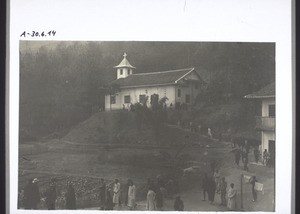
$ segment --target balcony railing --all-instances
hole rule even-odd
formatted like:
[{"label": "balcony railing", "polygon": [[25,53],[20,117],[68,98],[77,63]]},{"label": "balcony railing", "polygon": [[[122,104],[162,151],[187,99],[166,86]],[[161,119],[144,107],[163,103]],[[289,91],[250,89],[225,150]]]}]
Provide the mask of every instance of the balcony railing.
[{"label": "balcony railing", "polygon": [[257,116],[256,119],[256,124],[255,129],[258,130],[275,131],[275,127],[276,123],[275,117],[265,117]]}]

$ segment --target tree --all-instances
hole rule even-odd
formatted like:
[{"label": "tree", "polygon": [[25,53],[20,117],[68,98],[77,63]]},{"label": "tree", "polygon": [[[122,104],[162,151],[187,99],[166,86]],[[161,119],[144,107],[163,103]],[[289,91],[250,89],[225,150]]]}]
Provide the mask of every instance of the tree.
[{"label": "tree", "polygon": [[111,111],[111,107],[113,100],[112,96],[118,95],[116,94],[121,91],[120,90],[120,89],[119,85],[115,84],[111,84],[107,86],[105,86],[102,88],[104,91],[105,95],[109,95],[110,99],[110,109]]}]

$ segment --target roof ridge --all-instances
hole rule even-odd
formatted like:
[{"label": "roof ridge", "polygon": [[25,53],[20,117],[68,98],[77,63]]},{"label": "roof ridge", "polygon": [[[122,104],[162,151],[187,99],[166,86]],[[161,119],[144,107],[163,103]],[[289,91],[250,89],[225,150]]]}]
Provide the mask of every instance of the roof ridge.
[{"label": "roof ridge", "polygon": [[179,71],[186,70],[191,70],[195,68],[193,67],[189,67],[191,68],[187,68],[172,70],[165,71],[151,72],[141,73],[129,75],[129,76],[138,75],[151,74],[166,73]]}]

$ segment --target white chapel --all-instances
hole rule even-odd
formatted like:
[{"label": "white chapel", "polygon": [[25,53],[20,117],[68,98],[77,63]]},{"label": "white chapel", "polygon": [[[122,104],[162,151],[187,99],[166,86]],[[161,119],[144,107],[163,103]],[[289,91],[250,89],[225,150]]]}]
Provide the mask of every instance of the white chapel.
[{"label": "white chapel", "polygon": [[117,79],[111,82],[111,85],[114,85],[118,87],[118,92],[105,96],[105,111],[123,109],[130,109],[131,104],[140,103],[144,103],[150,108],[150,97],[155,94],[160,99],[164,97],[167,97],[166,105],[171,108],[184,103],[188,108],[194,104],[196,98],[205,84],[205,83],[200,76],[195,70],[195,68],[186,68],[174,70],[150,72],[151,73],[138,73],[135,67],[130,64],[127,58],[127,54],[125,52],[123,56],[124,57],[120,64],[114,67],[117,73]]}]

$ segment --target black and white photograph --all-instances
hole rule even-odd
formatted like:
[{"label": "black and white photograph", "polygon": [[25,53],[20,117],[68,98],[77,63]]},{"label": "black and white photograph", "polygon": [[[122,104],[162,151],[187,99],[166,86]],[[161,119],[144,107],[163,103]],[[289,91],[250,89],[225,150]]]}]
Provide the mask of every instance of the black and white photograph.
[{"label": "black and white photograph", "polygon": [[235,42],[141,41],[50,41],[19,40],[19,99],[18,190],[17,209],[22,210],[73,210],[162,211],[259,211],[274,212],[276,207],[275,168],[277,163],[276,121],[275,88],[276,42]]},{"label": "black and white photograph", "polygon": [[193,213],[293,213],[295,185],[293,162],[295,155],[293,104],[294,60],[292,29],[293,1],[279,0],[162,0],[121,0],[42,0],[10,0],[8,6],[6,94],[5,142],[6,176],[6,212],[16,214],[119,213],[123,212],[136,213],[188,212]]}]

